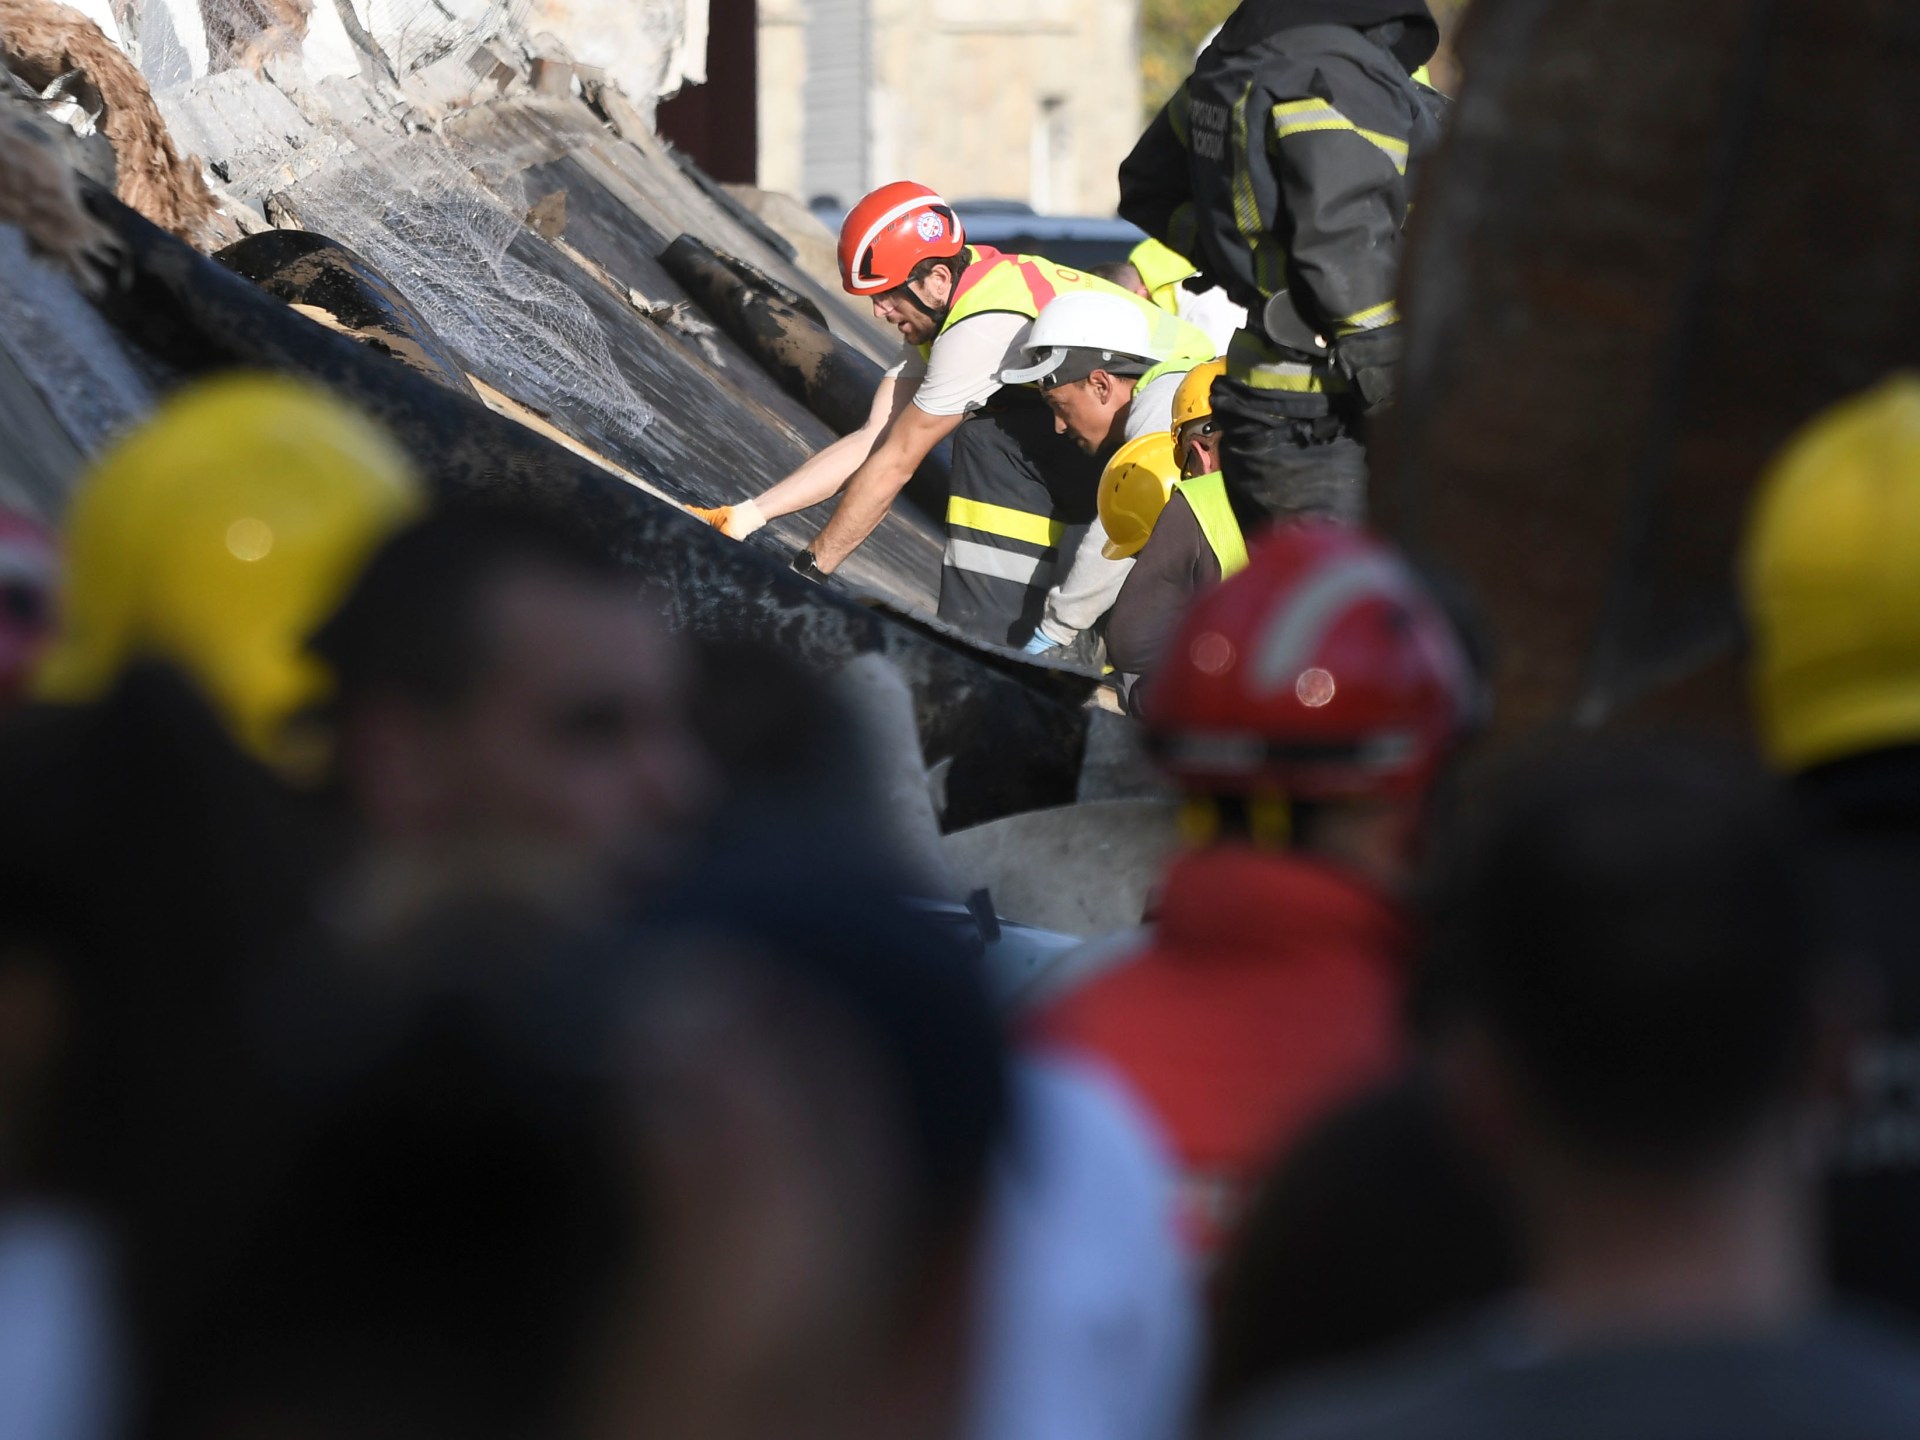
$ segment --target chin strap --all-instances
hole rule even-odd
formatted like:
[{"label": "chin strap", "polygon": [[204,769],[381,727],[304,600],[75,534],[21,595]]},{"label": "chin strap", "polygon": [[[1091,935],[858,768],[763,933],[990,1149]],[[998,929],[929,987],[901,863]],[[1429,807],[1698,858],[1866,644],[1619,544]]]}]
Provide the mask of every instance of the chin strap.
[{"label": "chin strap", "polygon": [[910,284],[903,284],[901,290],[905,297],[926,317],[938,324],[944,324],[946,317],[950,312],[951,306],[936,310],[925,303],[917,293],[912,290]]},{"label": "chin strap", "polygon": [[[931,307],[913,290],[910,281],[901,283],[898,289],[923,315],[938,324],[943,324],[951,309],[951,295],[947,306],[938,310]],[[948,272],[955,285],[958,285],[959,272],[950,268]]]}]

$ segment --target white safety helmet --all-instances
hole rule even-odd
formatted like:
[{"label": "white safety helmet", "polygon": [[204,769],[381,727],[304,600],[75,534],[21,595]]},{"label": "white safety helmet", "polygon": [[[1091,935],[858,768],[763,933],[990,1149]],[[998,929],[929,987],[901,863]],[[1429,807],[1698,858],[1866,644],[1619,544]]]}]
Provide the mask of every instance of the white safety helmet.
[{"label": "white safety helmet", "polygon": [[1095,367],[1117,374],[1141,374],[1166,358],[1164,341],[1156,343],[1156,312],[1148,303],[1116,290],[1071,290],[1047,303],[1032,326],[1025,348],[1032,364],[1024,368],[1003,370],[999,378],[1004,385],[1038,384],[1044,388],[1082,378]]}]

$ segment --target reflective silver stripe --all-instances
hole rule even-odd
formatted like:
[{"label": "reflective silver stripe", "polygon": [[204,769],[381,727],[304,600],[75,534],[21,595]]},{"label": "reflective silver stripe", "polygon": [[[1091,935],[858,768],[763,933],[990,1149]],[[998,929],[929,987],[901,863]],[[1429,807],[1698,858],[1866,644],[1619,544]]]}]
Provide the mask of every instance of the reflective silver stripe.
[{"label": "reflective silver stripe", "polygon": [[1366,596],[1383,594],[1404,601],[1408,591],[1405,573],[1395,561],[1384,556],[1361,556],[1337,561],[1298,590],[1282,611],[1272,617],[1250,665],[1256,694],[1292,686],[1327,629],[1346,607]]},{"label": "reflective silver stripe", "polygon": [[953,568],[1024,584],[1032,584],[1044,562],[1042,558],[994,548],[977,542],[953,538],[948,541],[943,562]]}]

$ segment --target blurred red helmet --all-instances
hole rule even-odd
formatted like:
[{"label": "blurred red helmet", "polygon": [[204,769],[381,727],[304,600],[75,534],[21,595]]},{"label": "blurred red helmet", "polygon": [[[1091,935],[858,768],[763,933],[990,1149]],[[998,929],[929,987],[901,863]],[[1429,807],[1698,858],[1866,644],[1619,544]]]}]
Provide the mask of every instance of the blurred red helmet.
[{"label": "blurred red helmet", "polygon": [[51,533],[40,524],[18,513],[0,510],[0,705],[10,704],[21,696],[33,668],[52,636],[58,567],[57,545]]},{"label": "blurred red helmet", "polygon": [[905,284],[914,266],[924,258],[952,256],[965,245],[964,227],[950,206],[933,190],[912,181],[898,181],[878,188],[855,205],[843,223],[838,246],[838,260],[844,289],[853,295],[873,295]]},{"label": "blurred red helmet", "polygon": [[1467,654],[1438,603],[1392,548],[1362,532],[1321,522],[1278,526],[1253,549],[1247,568],[1196,601],[1144,698],[1150,745],[1166,770],[1191,789],[1226,794],[1272,792],[1309,801],[1419,794],[1473,720],[1478,687]]}]

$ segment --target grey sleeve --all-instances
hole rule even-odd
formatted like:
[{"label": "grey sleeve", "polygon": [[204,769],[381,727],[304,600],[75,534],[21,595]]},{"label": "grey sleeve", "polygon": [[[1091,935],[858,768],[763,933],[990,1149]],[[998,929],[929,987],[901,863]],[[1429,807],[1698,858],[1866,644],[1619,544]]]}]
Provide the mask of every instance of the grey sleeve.
[{"label": "grey sleeve", "polygon": [[1048,637],[1065,645],[1109,612],[1134,564],[1134,559],[1109,560],[1101,553],[1108,537],[1097,517],[1081,536],[1068,571],[1047,596],[1041,627]]}]

